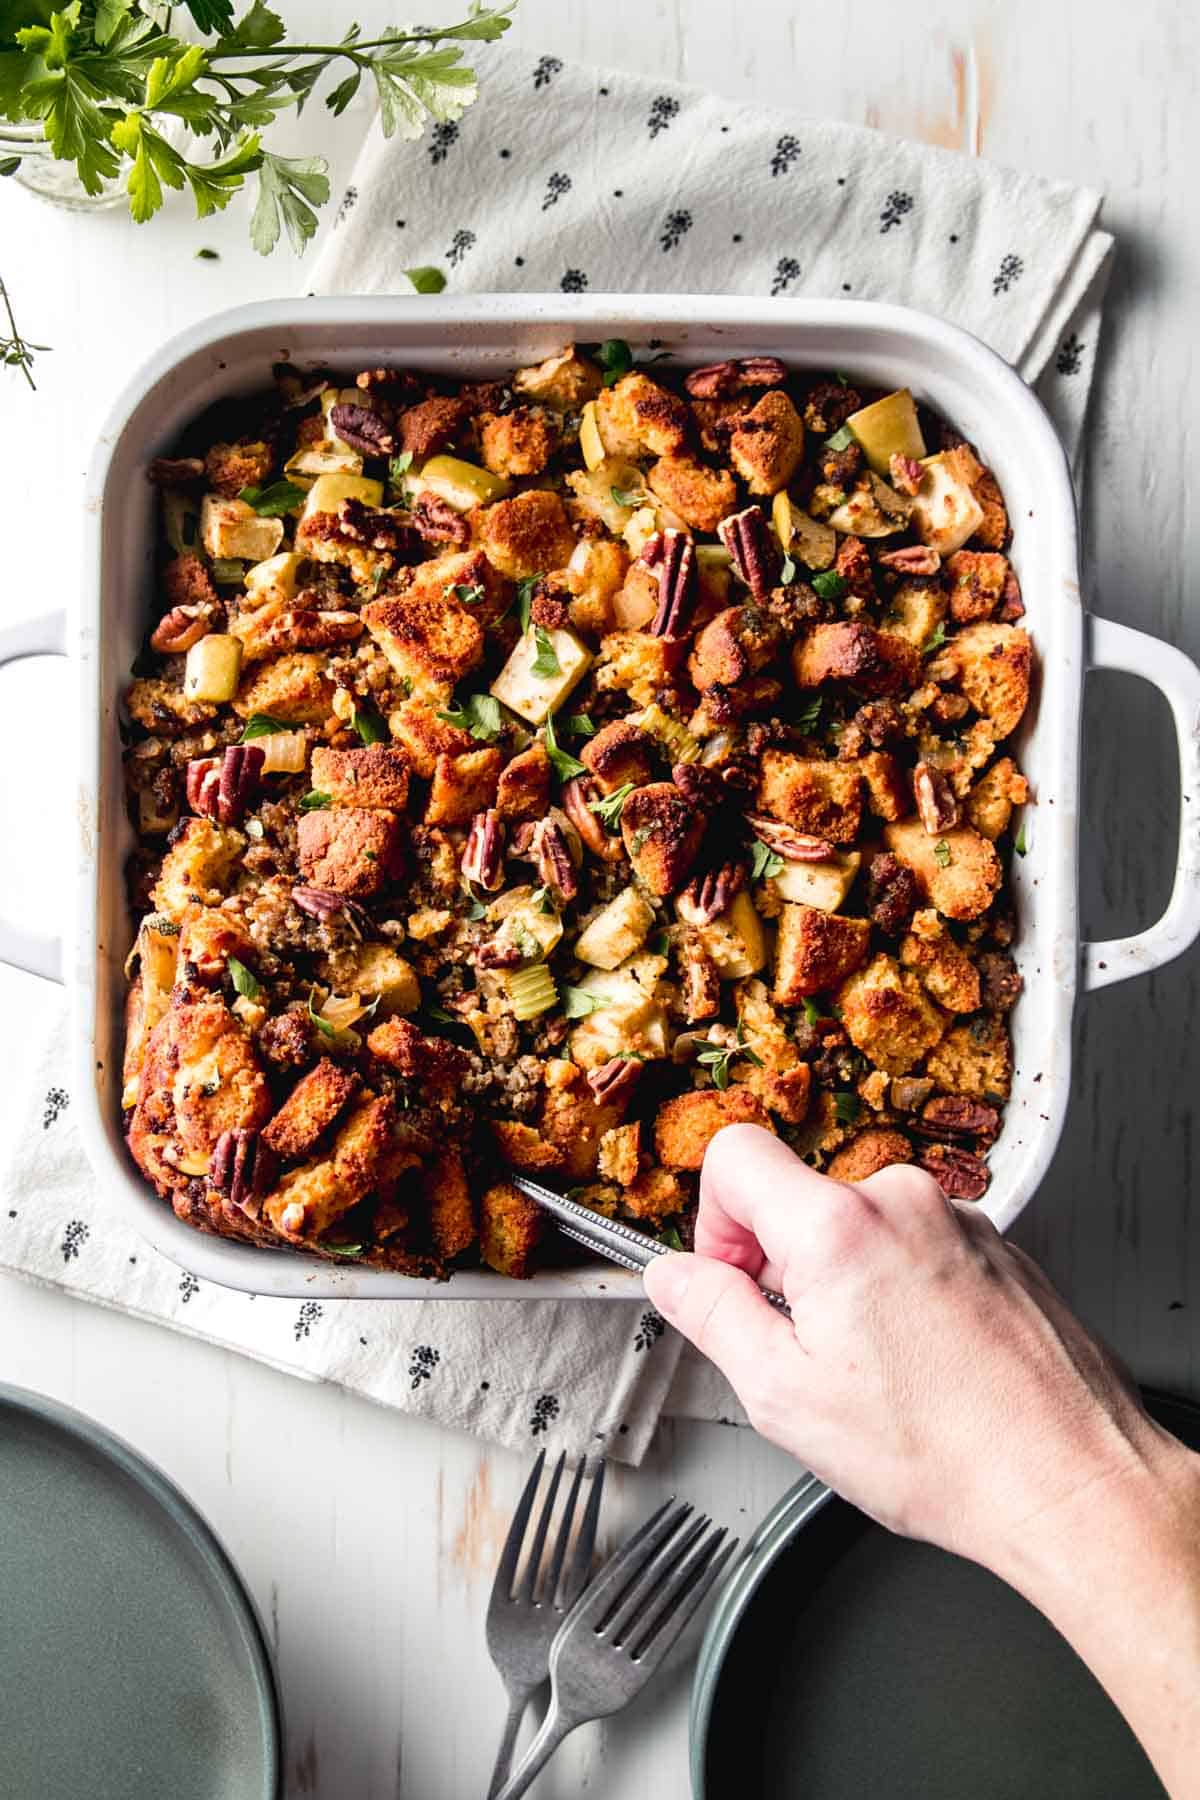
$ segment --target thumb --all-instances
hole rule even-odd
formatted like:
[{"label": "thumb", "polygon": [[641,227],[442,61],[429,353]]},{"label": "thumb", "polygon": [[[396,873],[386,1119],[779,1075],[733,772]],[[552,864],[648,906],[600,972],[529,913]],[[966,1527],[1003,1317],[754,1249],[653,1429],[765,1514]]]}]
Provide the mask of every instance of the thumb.
[{"label": "thumb", "polygon": [[755,1281],[743,1271],[716,1259],[689,1253],[672,1253],[652,1261],[643,1274],[645,1290],[658,1311],[722,1371],[740,1396],[753,1383],[761,1388],[769,1363],[786,1355],[796,1342],[791,1324],[769,1304]]}]

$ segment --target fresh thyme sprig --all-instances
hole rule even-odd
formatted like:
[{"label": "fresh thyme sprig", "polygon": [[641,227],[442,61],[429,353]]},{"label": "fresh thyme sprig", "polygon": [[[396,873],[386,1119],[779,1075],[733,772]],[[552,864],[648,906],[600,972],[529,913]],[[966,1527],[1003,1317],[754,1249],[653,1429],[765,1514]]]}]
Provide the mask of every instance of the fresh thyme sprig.
[{"label": "fresh thyme sprig", "polygon": [[4,366],[17,368],[23,373],[31,389],[37,388],[32,373],[32,365],[36,354],[46,352],[49,346],[31,343],[22,337],[16,323],[9,294],[2,278],[0,278],[0,295],[7,321],[7,335],[0,335],[0,361]]}]

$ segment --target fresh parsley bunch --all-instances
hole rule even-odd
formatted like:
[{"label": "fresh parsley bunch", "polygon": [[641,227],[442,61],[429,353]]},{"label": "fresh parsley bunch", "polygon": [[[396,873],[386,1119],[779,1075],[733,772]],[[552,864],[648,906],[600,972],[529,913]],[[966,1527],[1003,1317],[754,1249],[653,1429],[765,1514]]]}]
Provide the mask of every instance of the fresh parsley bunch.
[{"label": "fresh parsley bunch", "polygon": [[[171,7],[156,0],[75,0],[56,8],[47,0],[0,0],[0,175],[12,174],[29,148],[31,127],[39,130],[54,157],[72,163],[87,194],[123,174],[134,221],[146,222],[163,204],[164,188],[190,190],[199,218],[224,208],[252,174],[258,178],[250,240],[262,255],[274,249],[283,231],[298,253],[317,230],[317,209],[330,197],[327,165],[322,157],[282,157],[265,148],[264,139],[279,113],[301,111],[328,71],[341,77],[323,99],[334,116],[343,113],[367,76],[376,86],[384,135],[418,139],[428,121],[455,122],[476,97],[476,74],[463,60],[462,43],[495,41],[507,29],[517,0],[471,0],[466,18],[455,25],[389,29],[369,40],[354,23],[336,43],[289,43],[285,21],[263,0],[254,0],[235,22],[233,0],[185,0],[192,21],[209,42],[190,44],[170,31]],[[11,339],[0,338],[0,359],[28,371],[28,352],[13,326]],[[182,151],[162,132],[165,120],[180,121],[196,144]]]}]

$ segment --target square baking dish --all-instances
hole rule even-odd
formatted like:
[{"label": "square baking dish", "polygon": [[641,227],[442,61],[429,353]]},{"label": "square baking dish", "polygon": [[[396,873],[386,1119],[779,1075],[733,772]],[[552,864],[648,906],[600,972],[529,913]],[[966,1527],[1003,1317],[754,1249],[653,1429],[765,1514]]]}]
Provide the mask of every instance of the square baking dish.
[{"label": "square baking dish", "polygon": [[[628,1298],[641,1294],[639,1278],[599,1264],[545,1272],[518,1286],[490,1272],[462,1272],[444,1285],[371,1269],[333,1268],[289,1250],[268,1251],[201,1234],[180,1222],[135,1171],[123,1147],[120,1104],[124,962],[132,937],[121,870],[133,842],[123,800],[118,705],[151,605],[155,546],[155,495],[144,475],[149,459],[168,450],[188,420],[222,397],[266,385],[273,362],[318,363],[347,371],[397,361],[458,378],[487,376],[548,356],[567,342],[622,337],[686,367],[749,354],[771,354],[798,368],[844,369],[874,385],[905,385],[955,423],[996,473],[1013,523],[1012,556],[1021,581],[1040,675],[1016,748],[1037,802],[1027,814],[1028,855],[1016,861],[1013,882],[1020,923],[1016,954],[1026,989],[1013,1017],[1016,1075],[983,1209],[1003,1230],[1036,1191],[1057,1146],[1070,1092],[1071,1021],[1077,992],[1155,968],[1185,949],[1200,930],[1200,673],[1181,653],[1141,633],[1085,615],[1081,600],[1074,501],[1065,457],[1046,415],[1022,380],[984,345],[960,330],[907,309],[872,304],[683,296],[508,296],[321,299],[258,304],[217,316],[176,337],[153,357],[116,406],[94,452],[86,495],[86,559],[79,609],[68,628],[60,614],[0,636],[0,660],[70,650],[78,665],[81,717],[74,928],[64,957],[55,941],[0,926],[0,957],[71,985],[75,1110],[96,1175],[124,1218],[174,1262],[217,1284],[281,1297]],[[1082,681],[1089,666],[1123,669],[1156,683],[1171,705],[1179,738],[1182,795],[1178,863],[1172,898],[1161,920],[1137,936],[1107,944],[1080,945],[1077,916],[1077,824]]]}]

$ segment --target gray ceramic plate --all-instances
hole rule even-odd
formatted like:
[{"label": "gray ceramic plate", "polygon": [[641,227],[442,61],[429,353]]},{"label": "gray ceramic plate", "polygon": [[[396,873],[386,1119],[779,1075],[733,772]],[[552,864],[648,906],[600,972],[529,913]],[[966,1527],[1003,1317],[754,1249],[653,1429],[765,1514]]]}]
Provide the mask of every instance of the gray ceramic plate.
[{"label": "gray ceramic plate", "polygon": [[[692,1701],[692,1785],[697,1800],[850,1800],[1113,1800],[1164,1800],[1164,1791],[1128,1728],[1066,1642],[1012,1590],[970,1563],[887,1534],[842,1501],[819,1502],[817,1485],[808,1480],[789,1493],[763,1522],[717,1603],[701,1650]],[[1200,1408],[1149,1394],[1149,1408],[1168,1428],[1200,1450]]]},{"label": "gray ceramic plate", "polygon": [[39,1395],[0,1385],[0,1798],[7,1800],[275,1800],[280,1791],[281,1733],[278,1702],[268,1647],[236,1571],[207,1525],[175,1487],[125,1445],[88,1419]]}]

